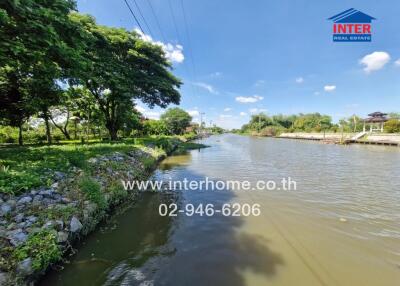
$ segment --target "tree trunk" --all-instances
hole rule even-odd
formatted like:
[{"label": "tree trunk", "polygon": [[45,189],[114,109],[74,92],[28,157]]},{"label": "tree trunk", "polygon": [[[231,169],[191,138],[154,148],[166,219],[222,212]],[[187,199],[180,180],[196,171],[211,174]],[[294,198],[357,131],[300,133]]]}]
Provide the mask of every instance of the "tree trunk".
[{"label": "tree trunk", "polygon": [[18,140],[19,146],[22,146],[23,144],[22,127],[22,124],[23,123],[19,124],[19,135]]},{"label": "tree trunk", "polygon": [[67,125],[66,123],[64,127],[59,125],[55,123],[54,119],[50,116],[50,118],[54,126],[60,130],[68,141],[69,139],[70,141],[71,137],[68,131],[67,127],[68,123]]},{"label": "tree trunk", "polygon": [[63,130],[62,132],[66,138],[68,140],[72,139],[71,138],[67,130],[67,129]]},{"label": "tree trunk", "polygon": [[77,120],[74,120],[74,140],[77,140]]},{"label": "tree trunk", "polygon": [[116,131],[113,127],[110,131],[109,129],[110,135],[110,137],[112,141],[114,141],[118,140],[117,131],[117,129]]},{"label": "tree trunk", "polygon": [[112,141],[116,141],[118,139],[117,132],[118,131],[114,124],[112,123],[114,122],[109,121],[106,123],[106,127],[109,132],[110,138]]},{"label": "tree trunk", "polygon": [[51,134],[49,121],[49,117],[46,109],[43,113],[44,121],[45,119],[46,132],[47,142],[48,144],[52,144],[52,139]]}]

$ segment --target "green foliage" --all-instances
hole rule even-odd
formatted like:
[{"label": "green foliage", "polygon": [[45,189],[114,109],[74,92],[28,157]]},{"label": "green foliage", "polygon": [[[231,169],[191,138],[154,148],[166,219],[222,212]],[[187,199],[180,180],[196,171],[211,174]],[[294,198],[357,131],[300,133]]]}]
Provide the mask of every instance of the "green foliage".
[{"label": "green foliage", "polygon": [[394,119],[389,119],[386,123],[385,121],[384,128],[385,132],[392,133],[399,133],[400,131],[400,120],[398,119],[392,118]]},{"label": "green foliage", "polygon": [[355,132],[361,132],[363,129],[364,122],[363,121],[361,118],[355,115],[352,116],[347,118],[340,119],[339,122],[339,124],[340,125],[330,129],[335,129],[336,131],[343,130],[343,132],[350,132],[348,133]]},{"label": "green foliage", "polygon": [[[57,103],[60,90],[56,80],[65,79],[75,75],[81,68],[85,60],[80,52],[82,45],[80,27],[69,20],[69,14],[75,7],[75,2],[71,0],[37,1],[32,0],[18,1],[5,0],[0,2],[1,17],[0,30],[0,115],[9,125],[21,128],[24,122],[32,115],[39,112],[46,117],[50,106]],[[22,145],[22,136],[19,136],[19,141]]]},{"label": "green foliage", "polygon": [[161,120],[155,120],[149,119],[151,120],[146,120],[143,124],[143,130],[146,135],[166,135],[168,134],[168,130],[167,126],[165,122]]},{"label": "green foliage", "polygon": [[7,172],[0,172],[0,192],[17,194],[35,187],[46,186],[52,183],[52,176],[55,171],[68,172],[72,166],[85,170],[89,168],[87,164],[88,159],[97,155],[108,154],[116,151],[125,152],[132,150],[132,144],[118,143],[119,144],[97,143],[98,144],[80,145],[63,145],[47,147],[1,147],[0,154],[0,166],[7,166]]},{"label": "green foliage", "polygon": [[161,120],[164,121],[168,129],[171,134],[177,134],[175,135],[183,134],[185,130],[190,124],[192,118],[187,112],[180,108],[175,107],[177,108],[172,108],[168,109],[165,113],[161,115]]},{"label": "green foliage", "polygon": [[85,176],[80,179],[78,185],[80,189],[85,195],[89,200],[95,203],[102,209],[106,207],[106,202],[104,197],[101,191],[101,185],[93,179]]},{"label": "green foliage", "polygon": [[149,156],[147,158],[146,156],[140,159],[140,160],[146,170],[150,170],[154,167],[156,162],[154,158]]},{"label": "green foliage", "polygon": [[[112,140],[116,140],[119,135],[129,136],[133,131],[141,128],[141,115],[135,110],[134,100],[138,99],[151,107],[156,105],[165,108],[169,103],[179,104],[180,98],[179,89],[181,82],[171,72],[172,65],[167,59],[164,51],[159,45],[143,40],[138,33],[121,28],[115,28],[97,25],[93,17],[81,15],[74,11],[76,7],[74,0],[35,1],[31,0],[18,1],[6,0],[0,3],[0,124],[19,128],[14,134],[0,132],[0,142],[14,143],[18,137],[19,145],[23,143],[24,124],[34,115],[45,119],[46,137],[48,144],[52,142],[52,129],[59,132],[54,139],[58,141],[63,138],[70,139],[70,123],[74,123],[74,135],[78,135],[78,129],[84,130],[88,141],[90,131],[101,137],[101,128],[106,128]],[[62,122],[56,121],[57,117],[66,119]]]},{"label": "green foliage", "polygon": [[222,134],[224,131],[224,129],[215,125],[214,126],[210,128],[211,132],[214,134]]},{"label": "green foliage", "polygon": [[315,131],[319,132],[325,130],[329,129],[332,125],[331,121],[331,117],[326,115],[322,115],[318,113],[313,113],[309,114],[302,114],[297,117],[293,124],[294,129],[308,132]]},{"label": "green foliage", "polygon": [[14,252],[14,257],[17,261],[21,261],[29,257],[33,258],[32,259],[32,268],[35,270],[41,270],[45,269],[52,263],[58,261],[61,257],[62,252],[57,244],[57,233],[53,230],[41,230],[41,231],[30,235],[25,243],[17,248]]},{"label": "green foliage", "polygon": [[184,141],[188,141],[196,139],[199,136],[194,132],[190,132],[186,133],[178,137],[180,138]]},{"label": "green foliage", "polygon": [[274,136],[282,132],[287,131],[291,132],[298,131],[309,132],[313,131],[318,132],[325,131],[329,130],[334,127],[329,116],[316,113],[292,115],[284,116],[286,115],[279,115],[269,116],[263,113],[259,113],[252,116],[248,124],[243,125],[239,133],[247,134],[245,133],[256,133],[265,136]]},{"label": "green foliage", "polygon": [[114,202],[118,202],[127,197],[128,191],[124,189],[124,188],[120,181],[113,181],[108,188],[108,191],[113,195],[112,197]]},{"label": "green foliage", "polygon": [[280,134],[284,128],[282,127],[271,126],[267,126],[260,131],[260,135],[263,136],[276,136]]},{"label": "green foliage", "polygon": [[63,206],[58,206],[55,208],[48,209],[44,212],[39,213],[39,221],[43,222],[48,220],[52,220],[61,219],[64,221],[68,221],[74,214],[78,212],[78,209],[75,207],[67,205]]},{"label": "green foliage", "polygon": [[179,145],[178,149],[183,150],[192,150],[204,148],[210,147],[208,145],[200,144],[201,143],[188,142],[184,142]]},{"label": "green foliage", "polygon": [[160,46],[145,41],[135,32],[130,32],[121,28],[114,28],[97,25],[92,17],[73,13],[71,19],[85,30],[87,41],[87,47],[84,52],[85,57],[91,61],[88,67],[82,70],[78,82],[83,85],[89,90],[104,116],[105,126],[108,130],[112,140],[117,139],[117,132],[123,128],[129,121],[129,116],[134,110],[133,99],[138,99],[152,107],[156,105],[164,107],[171,103],[179,104],[180,95],[177,89],[181,84],[179,80],[173,76],[169,70],[171,66]]}]

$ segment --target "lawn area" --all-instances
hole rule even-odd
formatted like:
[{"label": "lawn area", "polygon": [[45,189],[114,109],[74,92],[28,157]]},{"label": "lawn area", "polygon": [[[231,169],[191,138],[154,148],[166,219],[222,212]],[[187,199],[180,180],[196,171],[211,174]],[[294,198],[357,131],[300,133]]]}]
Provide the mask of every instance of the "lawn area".
[{"label": "lawn area", "polygon": [[87,163],[88,159],[97,155],[102,155],[114,152],[120,152],[125,153],[131,150],[136,146],[151,145],[159,147],[168,150],[170,142],[164,137],[146,137],[142,138],[129,139],[116,143],[100,143],[78,144],[69,142],[62,145],[40,146],[16,147],[10,147],[4,146],[0,147],[0,193],[6,193],[17,194],[35,187],[48,186],[53,182],[54,177],[58,172],[67,173],[72,167],[76,167],[85,170],[90,167]]}]

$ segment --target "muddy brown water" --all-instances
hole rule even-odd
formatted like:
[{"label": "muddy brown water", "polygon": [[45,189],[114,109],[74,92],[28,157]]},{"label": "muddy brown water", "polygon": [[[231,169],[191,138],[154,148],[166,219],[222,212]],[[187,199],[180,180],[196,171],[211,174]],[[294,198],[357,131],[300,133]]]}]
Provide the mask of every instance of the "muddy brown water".
[{"label": "muddy brown water", "polygon": [[[278,182],[284,177],[290,177],[297,182],[297,190],[253,191],[233,190],[211,191],[178,191],[176,196],[160,193],[144,193],[136,204],[123,213],[114,216],[86,239],[62,271],[52,271],[43,278],[39,285],[297,285],[386,285],[391,286],[400,285],[400,148],[390,147],[353,145],[349,146],[326,145],[314,142],[285,139],[257,138],[226,134],[201,140],[212,147],[168,157],[155,173],[152,179],[165,180],[203,180],[208,177],[214,180],[247,180],[253,183],[259,180],[273,180]],[[179,213],[177,217],[163,217],[159,215],[159,204],[164,203],[177,203],[182,209],[187,204],[213,204],[216,208],[236,202],[242,204],[260,204],[261,216],[224,216],[218,213],[210,217],[197,215],[189,216]]]}]

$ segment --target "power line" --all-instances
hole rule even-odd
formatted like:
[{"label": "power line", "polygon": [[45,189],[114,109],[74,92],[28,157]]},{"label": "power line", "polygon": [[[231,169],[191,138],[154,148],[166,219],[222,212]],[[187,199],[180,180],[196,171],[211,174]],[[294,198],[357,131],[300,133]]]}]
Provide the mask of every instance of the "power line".
[{"label": "power line", "polygon": [[[173,26],[174,25],[178,40],[179,43],[180,41],[180,44],[183,44],[183,42],[180,36],[180,34],[178,28],[177,23],[174,12],[172,7],[171,0],[168,0],[169,7],[173,22]],[[193,94],[197,94],[197,91],[196,93],[195,89],[198,90],[198,87],[195,88],[193,84],[191,84],[192,88]],[[184,67],[186,71],[187,74],[190,74],[189,70],[187,65],[184,65]],[[192,77],[195,81],[196,79],[193,73],[192,76]]]},{"label": "power line", "polygon": [[182,41],[180,37],[179,31],[177,26],[175,17],[172,7],[171,0],[168,0],[170,10],[172,17],[173,22],[177,35],[178,40],[181,44],[182,42]]},{"label": "power line", "polygon": [[152,5],[150,0],[147,0],[147,2],[149,5],[156,22],[158,29],[162,38],[165,43],[167,42],[163,32],[162,31],[161,26],[158,20],[158,18],[153,7],[153,5]]},{"label": "power line", "polygon": [[153,36],[153,34],[150,28],[150,27],[147,22],[145,18],[142,13],[140,8],[139,5],[138,5],[136,0],[133,0],[134,3],[141,17],[142,18],[145,25],[149,32],[150,36],[154,37]]},{"label": "power line", "polygon": [[127,1],[128,0],[124,0],[124,1],[130,12],[134,18],[142,33],[145,34],[140,24],[140,23],[134,13],[131,7]]},{"label": "power line", "polygon": [[192,67],[195,79],[196,81],[197,79],[197,75],[196,71],[195,62],[193,54],[193,51],[191,43],[190,34],[189,34],[187,21],[186,14],[184,7],[183,0],[181,0],[181,5],[183,16],[185,27],[186,37],[188,41],[188,46],[189,54],[191,59]]}]

